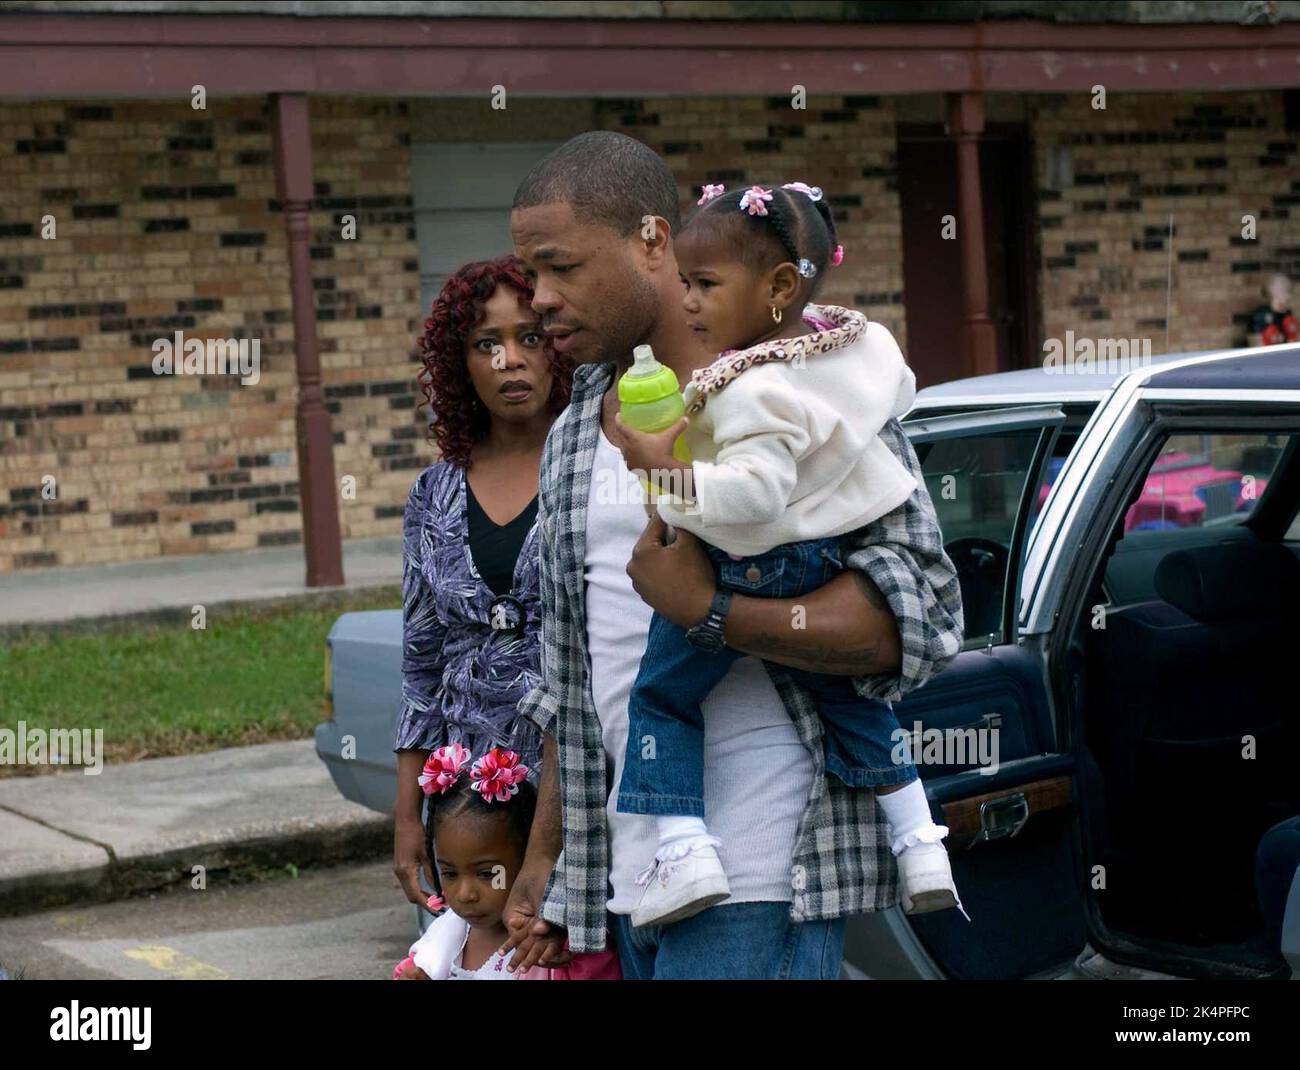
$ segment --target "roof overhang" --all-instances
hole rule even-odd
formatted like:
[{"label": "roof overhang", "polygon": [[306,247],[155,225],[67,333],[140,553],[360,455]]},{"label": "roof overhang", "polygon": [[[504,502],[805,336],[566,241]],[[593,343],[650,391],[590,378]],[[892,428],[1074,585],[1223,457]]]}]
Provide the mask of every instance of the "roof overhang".
[{"label": "roof overhang", "polygon": [[589,97],[789,95],[796,84],[815,94],[896,94],[967,91],[1010,93],[1080,92],[1102,84],[1109,91],[1181,92],[1199,89],[1291,88],[1300,84],[1300,22],[1268,26],[1198,25],[1065,25],[1025,20],[956,24],[642,20],[619,22],[569,19],[297,18],[282,16],[0,13],[0,96],[12,98],[164,98],[188,95],[196,83],[218,96],[289,92],[360,95],[481,95],[498,85],[520,95]]}]

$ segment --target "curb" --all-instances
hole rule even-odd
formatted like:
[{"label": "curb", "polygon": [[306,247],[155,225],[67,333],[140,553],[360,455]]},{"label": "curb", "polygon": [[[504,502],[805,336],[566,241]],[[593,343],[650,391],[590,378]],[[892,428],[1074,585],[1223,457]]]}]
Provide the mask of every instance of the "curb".
[{"label": "curb", "polygon": [[140,893],[190,883],[194,866],[203,866],[209,884],[252,875],[267,869],[280,869],[286,865],[333,864],[374,859],[392,851],[392,821],[386,814],[366,813],[323,825],[308,825],[208,843],[173,847],[120,861],[107,845],[72,837],[104,854],[103,861],[0,878],[0,917],[11,917],[69,904],[88,905],[126,898]]}]

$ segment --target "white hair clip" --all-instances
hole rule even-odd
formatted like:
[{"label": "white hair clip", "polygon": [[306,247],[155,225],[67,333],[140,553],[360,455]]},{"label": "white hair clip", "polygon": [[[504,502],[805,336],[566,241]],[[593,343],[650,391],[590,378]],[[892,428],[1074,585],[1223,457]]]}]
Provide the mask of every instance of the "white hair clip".
[{"label": "white hair clip", "polygon": [[803,193],[815,202],[821,200],[823,196],[823,192],[820,187],[810,186],[801,182],[793,182],[782,185],[782,189],[791,189]]},{"label": "white hair clip", "polygon": [[809,260],[805,258],[800,258],[797,269],[800,276],[806,278],[811,278],[815,276],[817,272],[816,266]]}]

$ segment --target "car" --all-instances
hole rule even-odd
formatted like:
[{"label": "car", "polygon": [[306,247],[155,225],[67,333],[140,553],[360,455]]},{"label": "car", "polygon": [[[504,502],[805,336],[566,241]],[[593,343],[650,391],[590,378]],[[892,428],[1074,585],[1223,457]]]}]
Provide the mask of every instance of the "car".
[{"label": "car", "polygon": [[[1167,356],[1113,375],[1062,375],[1033,369],[922,390],[905,420],[963,587],[967,626],[963,649],[945,670],[894,706],[902,727],[935,745],[919,770],[937,820],[947,823],[954,874],[972,922],[951,911],[908,917],[892,912],[852,919],[846,966],[868,976],[995,978],[1120,974],[1190,977],[1283,977],[1300,965],[1300,888],[1277,945],[1266,931],[1255,884],[1255,852],[1270,829],[1300,813],[1300,780],[1285,760],[1300,737],[1300,720],[1273,697],[1284,688],[1294,602],[1300,598],[1300,346]],[[1146,527],[1134,509],[1163,484],[1183,504],[1176,526]],[[1181,500],[1226,479],[1237,489],[1198,510]],[[997,743],[995,761],[985,762],[974,743],[987,736]],[[895,955],[883,964],[879,949],[893,943]],[[1216,813],[1221,791],[1235,802]]]},{"label": "car", "polygon": [[[1138,369],[1088,376],[1027,370],[944,384],[921,391],[903,423],[914,444],[962,586],[966,623],[962,650],[946,669],[894,706],[937,820],[948,826],[953,869],[970,921],[954,910],[910,916],[897,908],[850,918],[842,974],[851,978],[1252,977],[1300,976],[1300,881],[1294,882],[1278,940],[1268,933],[1255,886],[1255,852],[1278,824],[1300,815],[1300,782],[1286,760],[1300,741],[1300,718],[1273,697],[1289,688],[1288,657],[1300,586],[1300,345],[1163,356]],[[384,812],[392,806],[395,770],[391,746],[400,694],[401,611],[342,615],[329,634],[327,670],[333,716],[317,729],[317,748],[345,796]],[[1152,518],[1133,509],[1160,496],[1177,506]]]}]

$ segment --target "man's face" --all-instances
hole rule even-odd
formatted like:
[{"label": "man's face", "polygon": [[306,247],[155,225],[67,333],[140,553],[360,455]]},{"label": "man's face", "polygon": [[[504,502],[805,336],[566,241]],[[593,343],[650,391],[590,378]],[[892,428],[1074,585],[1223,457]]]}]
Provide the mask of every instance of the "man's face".
[{"label": "man's face", "polygon": [[603,224],[579,221],[566,201],[512,210],[511,229],[516,253],[536,287],[532,305],[557,350],[578,364],[630,360],[631,350],[652,334],[659,304],[652,268],[652,255],[637,229],[625,238]]}]

